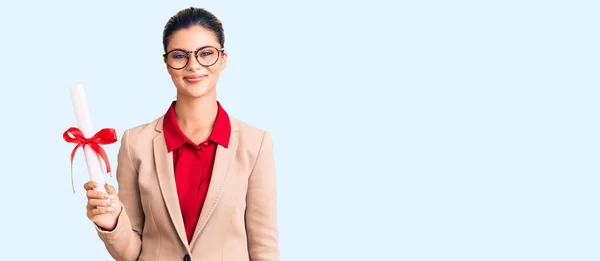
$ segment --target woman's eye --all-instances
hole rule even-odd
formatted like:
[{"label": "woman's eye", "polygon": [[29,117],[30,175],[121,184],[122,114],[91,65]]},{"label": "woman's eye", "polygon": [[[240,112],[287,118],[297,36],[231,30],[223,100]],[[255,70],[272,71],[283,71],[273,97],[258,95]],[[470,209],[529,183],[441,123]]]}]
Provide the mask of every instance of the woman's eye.
[{"label": "woman's eye", "polygon": [[179,53],[176,53],[172,55],[172,58],[177,59],[184,59],[187,57],[183,54]]},{"label": "woman's eye", "polygon": [[205,52],[202,52],[201,55],[203,57],[209,56],[213,54],[213,52],[207,52],[209,51]]}]

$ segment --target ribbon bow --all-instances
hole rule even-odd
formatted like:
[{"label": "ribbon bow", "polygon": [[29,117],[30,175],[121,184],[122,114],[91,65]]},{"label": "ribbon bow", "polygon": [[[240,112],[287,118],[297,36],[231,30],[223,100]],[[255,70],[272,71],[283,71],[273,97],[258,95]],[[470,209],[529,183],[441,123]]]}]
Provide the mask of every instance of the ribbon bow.
[{"label": "ribbon bow", "polygon": [[[72,188],[74,193],[75,191],[74,187],[73,168],[73,160],[76,152],[79,147],[83,147],[85,145],[89,145],[97,154],[97,156],[100,156],[105,163],[107,171],[112,177],[110,164],[108,160],[107,156],[105,152],[100,145],[107,144],[111,144],[117,141],[117,138],[115,130],[111,128],[106,128],[102,129],[95,134],[90,138],[85,138],[81,130],[75,127],[71,127],[64,132],[63,138],[66,142],[73,143],[77,144],[73,150],[70,157],[71,165],[71,174]],[[72,135],[73,137],[69,136]]]}]

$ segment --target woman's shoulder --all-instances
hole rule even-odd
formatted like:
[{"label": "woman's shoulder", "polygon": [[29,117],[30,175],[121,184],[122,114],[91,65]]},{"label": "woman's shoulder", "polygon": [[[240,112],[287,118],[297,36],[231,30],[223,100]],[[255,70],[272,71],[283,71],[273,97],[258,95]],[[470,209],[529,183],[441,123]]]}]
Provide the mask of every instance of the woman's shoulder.
[{"label": "woman's shoulder", "polygon": [[134,142],[146,139],[152,139],[158,135],[162,130],[162,121],[163,115],[152,120],[129,127],[124,130],[123,138],[127,138],[130,142]]},{"label": "woman's shoulder", "polygon": [[229,116],[230,118],[232,129],[232,133],[238,132],[238,135],[247,139],[257,140],[259,141],[263,139],[265,135],[270,137],[270,133],[266,129],[255,126],[237,118]]},{"label": "woman's shoulder", "polygon": [[229,117],[232,124],[232,138],[234,135],[237,140],[237,149],[249,153],[246,155],[254,155],[251,157],[255,157],[265,147],[272,147],[272,141],[271,134],[267,130],[248,123],[244,121],[238,119],[234,117]]}]

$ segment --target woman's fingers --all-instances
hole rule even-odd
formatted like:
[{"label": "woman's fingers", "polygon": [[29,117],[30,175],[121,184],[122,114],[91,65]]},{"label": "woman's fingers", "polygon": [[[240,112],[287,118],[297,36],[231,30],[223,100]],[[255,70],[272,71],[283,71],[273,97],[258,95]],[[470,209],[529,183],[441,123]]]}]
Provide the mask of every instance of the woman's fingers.
[{"label": "woman's fingers", "polygon": [[84,186],[83,186],[86,191],[89,190],[91,190],[97,187],[99,185],[93,181],[89,181],[85,183]]},{"label": "woman's fingers", "polygon": [[86,193],[88,199],[114,199],[115,197],[114,195],[110,195],[100,191],[90,190],[89,189]]},{"label": "woman's fingers", "polygon": [[115,196],[115,197],[117,196],[117,192],[115,188],[111,185],[107,183],[105,183],[105,188],[108,194],[111,195]]},{"label": "woman's fingers", "polygon": [[107,199],[89,199],[88,202],[88,208],[93,209],[93,208],[102,207],[110,207],[113,203],[111,200]]},{"label": "woman's fingers", "polygon": [[92,209],[91,210],[92,215],[97,215],[109,213],[113,211],[114,211],[114,207],[104,207],[100,208],[96,208]]},{"label": "woman's fingers", "polygon": [[[86,190],[86,195],[88,199],[88,202],[86,207],[88,212],[88,216],[92,217],[100,214],[104,214],[109,213],[113,211],[115,207],[117,202],[116,195],[112,195],[99,191],[94,190],[99,184],[90,180],[83,185]],[[107,188],[111,188],[106,192],[116,193],[113,187],[107,184]]]}]

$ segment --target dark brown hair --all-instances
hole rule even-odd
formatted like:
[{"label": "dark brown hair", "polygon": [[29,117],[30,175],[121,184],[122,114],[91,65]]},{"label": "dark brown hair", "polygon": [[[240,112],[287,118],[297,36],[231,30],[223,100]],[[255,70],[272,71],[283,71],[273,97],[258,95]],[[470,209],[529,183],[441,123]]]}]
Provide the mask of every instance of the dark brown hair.
[{"label": "dark brown hair", "polygon": [[182,29],[186,29],[192,26],[198,25],[213,32],[222,48],[224,48],[224,32],[221,21],[213,14],[205,9],[190,7],[180,11],[169,19],[163,30],[163,48],[166,53],[167,48],[171,35],[178,30]]}]

